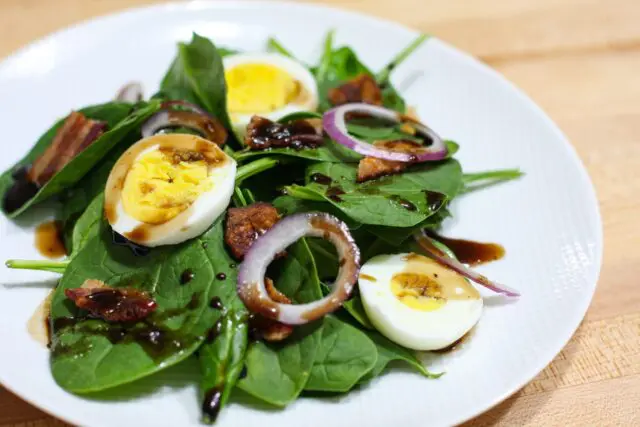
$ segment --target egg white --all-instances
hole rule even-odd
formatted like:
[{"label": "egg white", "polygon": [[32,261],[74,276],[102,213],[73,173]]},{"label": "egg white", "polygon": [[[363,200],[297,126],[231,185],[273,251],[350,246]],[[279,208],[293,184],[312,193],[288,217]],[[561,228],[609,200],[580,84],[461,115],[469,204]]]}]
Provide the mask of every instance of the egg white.
[{"label": "egg white", "polygon": [[[221,151],[227,159],[222,165],[210,169],[208,178],[213,185],[211,189],[200,194],[190,207],[165,223],[156,225],[146,224],[128,214],[125,210],[121,199],[118,194],[114,196],[118,201],[115,208],[116,220],[110,224],[113,230],[135,242],[148,247],[153,247],[178,244],[203,234],[226,209],[230,202],[235,187],[236,163],[232,158]],[[149,227],[152,231],[149,237],[143,241],[139,241],[127,235],[140,227]],[[143,150],[135,157],[133,164],[146,154],[159,149],[160,144],[154,144]],[[140,141],[130,148],[128,152],[135,150],[138,144],[148,144],[150,139],[161,136],[157,135]],[[162,135],[161,138],[198,138],[191,135]],[[112,190],[117,187],[110,178],[105,192],[122,190]],[[115,164],[114,170],[120,165],[127,153]]]},{"label": "egg white", "polygon": [[241,53],[227,56],[223,58],[223,64],[225,71],[243,64],[267,64],[281,69],[300,82],[302,87],[308,95],[304,103],[290,103],[276,110],[266,113],[262,112],[250,113],[237,113],[229,111],[232,123],[238,131],[244,131],[244,127],[249,123],[253,115],[257,114],[270,120],[276,121],[283,117],[296,112],[305,111],[315,111],[319,104],[317,85],[315,78],[307,68],[299,62],[293,59],[283,55],[275,53]]},{"label": "egg white", "polygon": [[[407,263],[406,258],[408,254],[376,256],[363,265],[360,272],[359,287],[364,308],[373,325],[384,335],[391,340],[407,348],[426,351],[446,348],[464,336],[480,319],[483,307],[483,298],[463,300],[447,300],[445,304],[432,311],[423,311],[411,308],[397,299],[391,288],[392,276],[404,272]],[[439,281],[440,286],[446,286],[445,282]],[[375,281],[368,280],[375,277]]]}]

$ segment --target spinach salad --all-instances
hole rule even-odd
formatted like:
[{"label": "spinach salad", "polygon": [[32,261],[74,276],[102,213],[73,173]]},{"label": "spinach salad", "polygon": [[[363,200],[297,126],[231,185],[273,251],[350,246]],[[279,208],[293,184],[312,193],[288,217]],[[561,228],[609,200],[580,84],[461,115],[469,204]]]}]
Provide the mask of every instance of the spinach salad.
[{"label": "spinach salad", "polygon": [[190,42],[180,44],[156,94],[144,100],[139,84],[125,86],[115,101],[81,108],[53,124],[16,165],[0,176],[0,193],[4,215],[16,219],[44,200],[58,200],[57,218],[67,257],[63,260],[8,260],[7,267],[51,271],[62,276],[50,297],[48,316],[52,375],[59,386],[72,393],[87,394],[123,386],[195,357],[201,366],[200,393],[204,422],[213,422],[234,393],[244,393],[276,407],[284,407],[303,395],[346,393],[376,378],[398,363],[431,380],[440,377],[422,364],[416,351],[441,349],[454,345],[478,322],[482,311],[482,298],[472,282],[508,298],[519,294],[474,272],[468,265],[481,262],[484,245],[475,244],[473,254],[460,242],[436,236],[456,197],[522,176],[512,169],[467,174],[455,157],[459,146],[422,123],[390,81],[394,70],[428,39],[422,35],[377,72],[369,69],[349,46],[334,46],[333,33],[328,33],[320,59],[313,65],[303,63],[273,38],[264,53],[247,53],[216,47],[212,41],[195,34]]}]

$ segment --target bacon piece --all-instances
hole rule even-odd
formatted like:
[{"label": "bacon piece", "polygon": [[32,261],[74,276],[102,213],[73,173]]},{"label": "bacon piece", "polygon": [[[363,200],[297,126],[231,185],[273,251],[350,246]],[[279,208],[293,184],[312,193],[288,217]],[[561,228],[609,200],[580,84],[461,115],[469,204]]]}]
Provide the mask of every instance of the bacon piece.
[{"label": "bacon piece", "polygon": [[[411,163],[393,161],[370,157],[365,157],[359,162],[357,178],[357,182],[361,183],[370,180],[383,176],[398,174],[404,171]],[[413,141],[407,140],[396,140],[394,141],[378,141],[374,143],[375,146],[387,148],[392,151],[411,153],[423,146]]]},{"label": "bacon piece", "polygon": [[[253,337],[271,342],[277,342],[282,341],[290,336],[294,330],[293,326],[284,324],[264,317],[258,314],[253,314],[250,319],[250,325]],[[273,281],[269,278],[265,278],[265,285],[270,298],[275,301],[284,304],[292,304],[291,300],[275,288]]]},{"label": "bacon piece", "polygon": [[361,74],[355,78],[329,91],[328,96],[329,101],[333,106],[337,106],[345,104],[362,102],[374,105],[382,105],[382,93],[380,88],[374,78],[367,74]]},{"label": "bacon piece", "polygon": [[364,157],[358,164],[357,182],[361,183],[383,176],[398,174],[405,170],[408,166],[408,164],[404,162],[392,161],[371,157]]},{"label": "bacon piece", "polygon": [[249,249],[255,240],[271,228],[280,218],[278,212],[271,204],[263,202],[258,202],[246,207],[228,209],[225,230],[225,241],[230,248],[232,253],[237,259],[242,260]]},{"label": "bacon piece", "polygon": [[275,148],[290,147],[295,149],[310,148],[316,148],[324,143],[323,138],[314,125],[304,120],[298,120],[285,124],[277,123],[263,117],[253,115],[251,120],[247,128],[245,136],[245,145],[252,150],[262,150],[270,148]]},{"label": "bacon piece", "polygon": [[51,144],[44,152],[44,153],[33,162],[30,169],[27,174],[27,179],[39,186],[46,184],[52,177],[81,152],[94,142],[105,131],[106,123],[89,119],[79,112],[72,112],[67,118],[57,132]]},{"label": "bacon piece", "polygon": [[115,323],[124,322],[135,322],[146,318],[156,310],[157,306],[156,302],[146,293],[135,289],[127,288],[112,288],[105,286],[99,287],[84,287],[65,290],[65,296],[74,302],[78,308],[88,311],[92,317]]}]

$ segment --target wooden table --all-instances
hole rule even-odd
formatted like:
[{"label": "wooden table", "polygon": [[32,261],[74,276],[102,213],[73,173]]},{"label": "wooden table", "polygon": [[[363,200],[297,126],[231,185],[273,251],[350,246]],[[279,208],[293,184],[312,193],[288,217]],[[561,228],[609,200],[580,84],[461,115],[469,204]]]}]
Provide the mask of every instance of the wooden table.
[{"label": "wooden table", "polygon": [[[502,426],[523,425],[588,425],[593,426],[640,425],[640,231],[640,73],[640,1],[636,0],[358,0],[325,0],[326,3],[387,18],[435,35],[481,58],[523,89],[550,114],[572,141],[588,169],[597,189],[605,228],[605,255],[601,278],[593,303],[583,324],[567,347],[537,378],[513,397],[465,426],[498,425]],[[75,22],[128,7],[152,3],[152,0],[0,0],[0,58],[36,38]],[[0,388],[0,427],[36,426],[43,427],[64,425]]]}]

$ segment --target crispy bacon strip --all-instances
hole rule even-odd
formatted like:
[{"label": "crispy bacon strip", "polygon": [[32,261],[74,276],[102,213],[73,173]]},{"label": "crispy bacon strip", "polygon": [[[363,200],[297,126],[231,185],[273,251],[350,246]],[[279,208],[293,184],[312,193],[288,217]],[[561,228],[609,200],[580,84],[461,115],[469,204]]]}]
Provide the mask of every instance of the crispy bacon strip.
[{"label": "crispy bacon strip", "polygon": [[329,102],[334,106],[352,103],[362,102],[374,105],[382,105],[382,93],[380,88],[374,78],[367,74],[363,74],[329,91],[328,96]]},{"label": "crispy bacon strip", "polygon": [[88,311],[92,317],[115,323],[124,322],[133,322],[145,319],[156,310],[157,306],[156,302],[147,294],[138,290],[129,288],[112,288],[105,286],[88,288],[85,287],[65,290],[65,296],[74,302],[78,308]]},{"label": "crispy bacon strip", "polygon": [[[361,183],[370,180],[380,177],[389,175],[398,174],[404,171],[411,163],[384,160],[372,157],[365,157],[359,162],[357,178],[357,182]],[[414,141],[406,140],[397,140],[395,141],[378,141],[373,144],[376,146],[383,147],[393,151],[405,152],[409,153],[422,146]]]},{"label": "crispy bacon strip", "polygon": [[64,122],[56,134],[50,146],[46,149],[44,153],[33,162],[27,174],[27,179],[39,186],[43,186],[58,172],[76,156],[94,142],[105,131],[106,123],[89,119],[79,112],[72,112]]},{"label": "crispy bacon strip", "polygon": [[259,202],[249,206],[240,208],[232,208],[228,209],[225,230],[225,241],[230,248],[232,253],[238,260],[242,260],[249,249],[256,239],[272,227],[280,218],[277,211],[271,204],[263,202]]},{"label": "crispy bacon strip", "polygon": [[295,149],[310,148],[318,147],[324,143],[323,138],[314,125],[304,120],[298,120],[285,124],[277,123],[263,117],[257,116],[253,116],[247,128],[245,136],[245,145],[252,150],[262,150],[270,148],[275,148],[290,147]]}]

